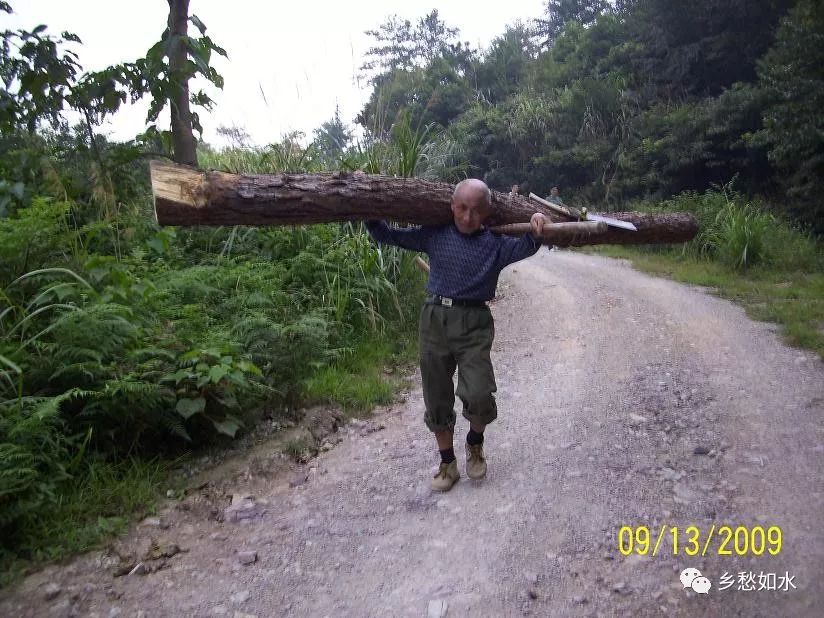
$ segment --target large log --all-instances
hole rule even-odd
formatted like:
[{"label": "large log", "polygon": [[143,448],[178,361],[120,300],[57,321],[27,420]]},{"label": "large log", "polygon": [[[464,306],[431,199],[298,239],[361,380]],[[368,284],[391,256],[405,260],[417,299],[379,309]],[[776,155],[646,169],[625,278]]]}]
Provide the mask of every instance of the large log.
[{"label": "large log", "polygon": [[[311,174],[239,175],[216,171],[206,171],[162,161],[152,161],[150,167],[157,221],[162,225],[195,226],[224,226],[241,225],[260,226],[304,224],[379,219],[415,224],[444,225],[452,220],[450,205],[453,185],[422,180],[342,172]],[[651,214],[632,212],[607,213],[610,217],[635,223],[636,232],[610,227],[604,234],[579,235],[551,243],[561,246],[576,246],[592,244],[644,244],[677,243],[688,241],[697,233],[698,223],[694,217],[685,213]],[[492,191],[494,213],[487,224],[491,226],[528,222],[533,213],[540,212],[555,223],[570,221],[527,198]]]}]

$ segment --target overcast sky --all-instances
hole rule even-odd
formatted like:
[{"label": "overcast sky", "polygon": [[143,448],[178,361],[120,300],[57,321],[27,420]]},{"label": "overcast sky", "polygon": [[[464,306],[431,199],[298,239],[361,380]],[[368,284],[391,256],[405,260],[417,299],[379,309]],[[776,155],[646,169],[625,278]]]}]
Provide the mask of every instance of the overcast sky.
[{"label": "overcast sky", "polygon": [[[287,131],[300,130],[311,136],[312,130],[333,116],[336,104],[340,106],[342,120],[351,124],[370,94],[367,83],[358,79],[358,69],[372,40],[363,31],[376,28],[393,13],[414,22],[437,7],[440,18],[450,26],[460,28],[460,38],[475,47],[485,47],[509,25],[541,16],[545,0],[509,0],[487,3],[453,0],[437,5],[431,0],[391,0],[352,2],[221,0],[190,0],[190,14],[198,15],[208,28],[207,34],[228,52],[228,61],[216,56],[212,63],[225,80],[224,90],[214,93],[216,105],[211,114],[200,112],[206,142],[221,144],[215,130],[220,125],[241,127],[250,134],[254,142],[261,145],[276,141]],[[84,70],[95,70],[140,57],[160,38],[168,16],[167,0],[9,0],[15,13],[11,16],[0,12],[1,28],[31,28],[45,23],[54,36],[67,29],[82,38],[83,46],[74,46]],[[104,128],[115,138],[129,139],[145,127],[146,105],[122,111]],[[160,118],[168,128],[168,113]]]}]

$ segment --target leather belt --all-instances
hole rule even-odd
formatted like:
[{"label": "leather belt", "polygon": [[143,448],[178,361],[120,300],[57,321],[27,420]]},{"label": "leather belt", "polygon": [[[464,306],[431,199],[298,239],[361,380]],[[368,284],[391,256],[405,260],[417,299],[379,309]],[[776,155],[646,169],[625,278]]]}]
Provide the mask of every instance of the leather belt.
[{"label": "leather belt", "polygon": [[480,307],[486,305],[486,301],[474,299],[454,299],[437,295],[427,296],[425,303],[429,304],[447,306],[459,306]]}]

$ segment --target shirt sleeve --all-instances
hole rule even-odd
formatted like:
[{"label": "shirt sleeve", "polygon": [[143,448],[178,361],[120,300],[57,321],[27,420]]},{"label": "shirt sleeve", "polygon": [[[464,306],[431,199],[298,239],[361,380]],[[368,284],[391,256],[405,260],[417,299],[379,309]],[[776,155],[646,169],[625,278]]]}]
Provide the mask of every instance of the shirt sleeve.
[{"label": "shirt sleeve", "polygon": [[499,251],[499,267],[503,268],[508,265],[529,257],[535,254],[541,246],[541,241],[534,238],[529,232],[519,238],[515,238],[501,235],[501,245]]},{"label": "shirt sleeve", "polygon": [[371,220],[365,222],[365,226],[373,240],[380,244],[388,244],[415,251],[420,251],[426,253],[429,246],[429,240],[431,236],[431,229],[426,226],[407,228],[395,228],[391,227],[384,221]]}]

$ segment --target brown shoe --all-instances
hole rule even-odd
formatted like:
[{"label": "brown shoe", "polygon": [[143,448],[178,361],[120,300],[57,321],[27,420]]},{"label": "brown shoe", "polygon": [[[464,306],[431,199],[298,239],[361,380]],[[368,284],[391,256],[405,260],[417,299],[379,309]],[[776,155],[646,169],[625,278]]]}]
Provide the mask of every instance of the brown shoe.
[{"label": "brown shoe", "polygon": [[449,491],[459,479],[460,476],[457,465],[457,460],[453,460],[450,464],[441,463],[438,471],[435,475],[431,483],[431,487],[433,491],[438,491],[442,492]]},{"label": "brown shoe", "polygon": [[471,445],[466,443],[466,472],[468,477],[472,479],[481,479],[486,475],[487,469],[487,465],[483,451],[483,444]]}]

